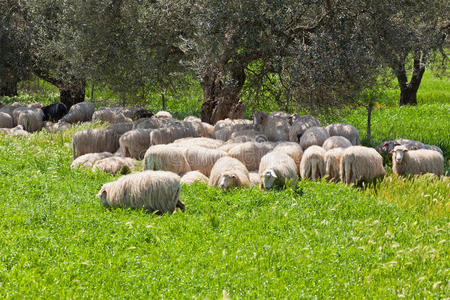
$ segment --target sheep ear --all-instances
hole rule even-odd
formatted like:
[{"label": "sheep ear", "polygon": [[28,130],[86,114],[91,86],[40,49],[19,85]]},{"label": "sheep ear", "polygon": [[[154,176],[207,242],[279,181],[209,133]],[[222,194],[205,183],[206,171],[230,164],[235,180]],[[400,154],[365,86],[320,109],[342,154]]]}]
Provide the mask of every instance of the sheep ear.
[{"label": "sheep ear", "polygon": [[103,187],[96,196],[96,197],[100,198],[104,195],[102,194],[105,194],[105,197],[107,193],[105,189]]},{"label": "sheep ear", "polygon": [[392,150],[388,153],[392,153],[391,154],[395,152],[396,151]]}]

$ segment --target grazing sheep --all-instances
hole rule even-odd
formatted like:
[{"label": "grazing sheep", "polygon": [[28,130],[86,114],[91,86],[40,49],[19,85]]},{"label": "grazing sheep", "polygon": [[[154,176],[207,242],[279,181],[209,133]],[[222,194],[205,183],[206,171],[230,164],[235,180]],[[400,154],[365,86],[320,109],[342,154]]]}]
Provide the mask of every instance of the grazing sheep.
[{"label": "grazing sheep", "polygon": [[7,137],[12,136],[28,136],[30,133],[24,130],[22,125],[19,125],[13,128],[0,128],[0,132],[5,133]]},{"label": "grazing sheep", "polygon": [[43,124],[43,128],[48,131],[51,132],[55,133],[56,132],[67,129],[71,127],[71,124],[68,123],[60,120],[58,123],[54,123],[49,121],[45,121]]},{"label": "grazing sheep", "polygon": [[253,129],[255,128],[251,120],[238,119],[234,120],[228,119],[224,119],[226,120],[221,120],[217,122],[214,126],[214,137],[223,141],[226,141],[230,139],[232,133],[235,132],[244,130]]},{"label": "grazing sheep", "polygon": [[[178,125],[169,127],[161,128],[153,130],[150,134],[150,144],[153,145],[164,144],[168,144],[178,139],[186,137],[197,137],[199,136],[196,131],[192,127],[188,126]],[[192,124],[194,123],[184,122],[187,123]]]},{"label": "grazing sheep", "polygon": [[92,116],[92,121],[107,122],[111,124],[128,122],[132,122],[132,118],[127,118],[124,114],[116,110],[111,109],[107,108],[103,108],[105,109],[100,109],[94,112]]},{"label": "grazing sheep", "polygon": [[172,115],[169,112],[165,111],[160,111],[154,115],[156,116],[154,117],[159,118],[163,118],[172,119]]},{"label": "grazing sheep", "polygon": [[326,139],[322,146],[326,151],[328,151],[334,148],[347,148],[353,145],[352,144],[347,138],[346,138],[342,136],[331,136],[327,139]]},{"label": "grazing sheep", "polygon": [[129,119],[136,120],[142,118],[149,118],[153,116],[153,114],[151,111],[139,106],[124,107],[118,106],[114,106],[112,107],[108,107],[108,109],[112,109],[116,112],[121,113],[127,118],[131,118]]},{"label": "grazing sheep", "polygon": [[300,165],[300,174],[302,179],[310,179],[315,180],[325,176],[325,167],[324,156],[326,151],[322,147],[314,145],[304,151],[302,159]]},{"label": "grazing sheep", "polygon": [[243,163],[249,171],[254,171],[258,170],[261,158],[269,152],[273,150],[274,146],[272,144],[268,143],[247,142],[245,143],[239,144],[234,147],[228,151],[228,155],[232,157],[237,159]]},{"label": "grazing sheep", "polygon": [[260,181],[260,180],[258,172],[249,172],[250,186],[254,186],[259,187],[261,182]]},{"label": "grazing sheep", "polygon": [[70,107],[69,112],[60,120],[62,120],[68,123],[74,124],[74,123],[91,121],[95,110],[94,104],[90,102],[80,102]]},{"label": "grazing sheep", "polygon": [[32,103],[27,105],[28,108],[36,109],[40,109],[44,106],[40,103]]},{"label": "grazing sheep", "polygon": [[127,132],[132,130],[133,128],[133,123],[127,122],[123,122],[125,123],[118,123],[110,125],[105,129],[107,130],[111,130],[115,132],[120,136],[121,136]]},{"label": "grazing sheep", "polygon": [[104,184],[97,195],[101,199],[101,203],[106,207],[119,208],[125,208],[142,209],[153,212],[156,211],[162,214],[168,212],[172,213],[177,207],[184,211],[185,206],[179,199],[181,189],[180,184],[180,177],[174,173],[163,171],[145,171],[138,173],[123,176],[116,181]]},{"label": "grazing sheep", "polygon": [[157,117],[153,117],[151,118],[142,118],[135,121],[134,121],[133,125],[133,129],[157,129],[161,127],[164,127],[162,125],[161,119],[155,118]]},{"label": "grazing sheep", "polygon": [[209,178],[208,185],[212,186],[216,186],[226,190],[230,188],[239,187],[249,187],[250,185],[249,173],[246,167],[238,160],[234,158],[225,156],[219,159],[214,165],[211,171],[211,174]]},{"label": "grazing sheep", "polygon": [[291,120],[290,118],[291,126],[291,127],[289,131],[289,141],[299,143],[301,137],[308,128],[313,127],[321,127],[321,123],[315,118],[311,116],[300,116],[297,114],[293,114]]},{"label": "grazing sheep", "polygon": [[100,160],[114,156],[113,155],[113,154],[109,152],[103,152],[99,153],[90,153],[82,155],[73,160],[70,167],[73,169],[78,168],[92,168],[95,163]]},{"label": "grazing sheep", "polygon": [[214,131],[214,126],[210,124],[205,122],[201,122],[201,123],[203,127],[204,133],[204,137],[213,138],[215,138]]},{"label": "grazing sheep", "polygon": [[290,115],[282,112],[274,112],[268,115],[262,111],[255,111],[253,115],[254,125],[261,131],[265,134],[270,141],[289,141],[289,134],[290,126],[289,121]]},{"label": "grazing sheep", "polygon": [[123,134],[119,139],[120,150],[122,155],[126,157],[131,157],[140,160],[144,158],[145,153],[150,146],[150,135],[153,129],[134,129]]},{"label": "grazing sheep", "polygon": [[343,123],[338,123],[334,124],[331,124],[325,127],[330,137],[331,136],[342,136],[348,139],[352,144],[353,145],[359,145],[360,143],[360,138],[359,133],[355,127],[351,125]]},{"label": "grazing sheep", "polygon": [[312,145],[322,146],[325,141],[325,140],[329,138],[329,135],[325,128],[321,127],[309,127],[304,133],[301,137],[300,140],[300,145],[304,151],[305,150]]},{"label": "grazing sheep", "polygon": [[3,112],[9,114],[12,118],[13,116],[13,114],[14,110],[15,110],[20,107],[24,107],[21,105],[14,104],[12,105],[6,105],[1,108],[0,107],[0,112]]},{"label": "grazing sheep", "polygon": [[287,185],[295,186],[297,182],[298,176],[297,178],[298,168],[294,160],[288,155],[284,153],[280,152],[271,152],[262,157],[259,167],[258,176],[259,174],[261,188],[268,189],[275,187],[283,188]]},{"label": "grazing sheep", "polygon": [[397,146],[401,145],[406,147],[406,149],[411,150],[415,150],[424,149],[433,150],[438,152],[443,155],[443,151],[438,147],[434,145],[428,145],[418,141],[400,138],[395,140],[387,141],[382,142],[381,144],[376,147],[377,152],[378,152],[383,155],[385,155],[390,154],[393,149]]},{"label": "grazing sheep", "polygon": [[0,112],[0,128],[13,128],[13,119],[9,114],[2,112]]},{"label": "grazing sheep", "polygon": [[223,141],[210,138],[202,137],[188,137],[186,138],[182,138],[174,141],[173,144],[176,146],[188,147],[189,146],[196,146],[211,149],[216,149],[222,146],[224,143]]},{"label": "grazing sheep", "polygon": [[290,156],[295,162],[297,167],[297,171],[299,174],[300,170],[299,168],[303,153],[303,151],[300,145],[294,142],[283,142],[279,144],[274,147],[273,152],[282,152]]},{"label": "grazing sheep", "polygon": [[185,173],[181,178],[181,184],[187,184],[204,183],[208,184],[208,177],[198,171],[192,171]]},{"label": "grazing sheep", "polygon": [[29,132],[33,132],[41,130],[43,126],[42,115],[42,113],[34,110],[28,109],[30,110],[25,110],[20,113],[18,118],[17,125],[22,125],[24,129],[25,130]]},{"label": "grazing sheep", "polygon": [[362,146],[353,146],[345,149],[341,160],[340,173],[341,181],[347,184],[355,184],[361,181],[372,181],[385,175],[385,171],[383,165],[381,156],[375,149]]},{"label": "grazing sheep", "polygon": [[393,172],[399,176],[410,175],[419,175],[427,173],[431,173],[440,176],[444,174],[444,159],[442,155],[436,151],[432,150],[425,149],[413,150],[409,151],[405,146],[397,146],[391,151],[392,155],[393,167]]},{"label": "grazing sheep", "polygon": [[185,149],[171,145],[157,145],[149,148],[146,152],[144,158],[144,170],[159,170],[170,171],[179,174],[185,173],[191,171],[191,168],[185,156]]},{"label": "grazing sheep", "polygon": [[119,148],[119,137],[117,133],[111,130],[89,129],[85,130],[78,131],[74,134],[72,138],[73,158],[75,159],[80,156],[84,154],[91,153],[108,152],[113,153]]},{"label": "grazing sheep", "polygon": [[344,152],[344,148],[334,148],[330,150],[328,150],[325,154],[324,158],[325,164],[325,173],[328,177],[327,179],[330,181],[334,182],[338,182],[340,179],[340,174],[341,160]]},{"label": "grazing sheep", "polygon": [[65,116],[68,112],[68,110],[65,104],[61,103],[55,103],[57,104],[53,104],[46,106],[42,107],[41,109],[43,113],[43,121],[48,121],[57,122]]},{"label": "grazing sheep", "polygon": [[192,146],[194,147],[189,147],[185,148],[185,156],[189,165],[191,170],[195,170],[199,171],[205,175],[210,177],[210,172],[216,161],[223,157],[227,155],[224,151],[219,150],[215,149],[208,149],[200,147]]},{"label": "grazing sheep", "polygon": [[138,167],[138,162],[130,158],[126,157],[119,157],[114,156],[110,157],[104,158],[95,162],[91,170],[100,170],[107,173],[114,174],[118,173],[122,174],[126,174],[130,173],[132,169]]},{"label": "grazing sheep", "polygon": [[12,112],[13,124],[15,126],[19,125],[18,124],[18,120],[21,113],[25,111],[32,111],[33,109],[26,107],[18,107]]}]

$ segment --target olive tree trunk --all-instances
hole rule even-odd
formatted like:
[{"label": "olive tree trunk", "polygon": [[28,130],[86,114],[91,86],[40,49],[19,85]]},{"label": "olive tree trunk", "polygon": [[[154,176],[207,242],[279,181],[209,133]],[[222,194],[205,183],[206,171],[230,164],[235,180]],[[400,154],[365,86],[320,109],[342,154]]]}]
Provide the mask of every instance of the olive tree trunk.
[{"label": "olive tree trunk", "polygon": [[242,118],[244,109],[242,101],[239,98],[239,94],[245,82],[245,76],[244,67],[237,65],[228,65],[229,69],[225,71],[225,68],[209,68],[202,77],[201,84],[203,91],[203,102],[201,114],[202,121],[212,124],[214,124],[218,121],[227,118],[235,119]]},{"label": "olive tree trunk", "polygon": [[395,72],[399,85],[401,93],[400,96],[400,106],[405,105],[417,105],[417,94],[423,75],[425,71],[425,64],[429,54],[425,53],[425,54],[420,51],[415,51],[414,56],[413,71],[411,76],[411,80],[408,82],[405,65],[405,59],[400,63]]},{"label": "olive tree trunk", "polygon": [[7,96],[11,97],[13,96],[17,96],[17,89],[18,79],[14,76],[10,74],[7,72],[4,73],[0,72],[0,96]]},{"label": "olive tree trunk", "polygon": [[66,84],[64,84],[59,87],[60,95],[60,101],[64,104],[69,108],[73,105],[84,101],[85,99],[85,91],[86,85],[85,81],[80,81],[76,83]]}]

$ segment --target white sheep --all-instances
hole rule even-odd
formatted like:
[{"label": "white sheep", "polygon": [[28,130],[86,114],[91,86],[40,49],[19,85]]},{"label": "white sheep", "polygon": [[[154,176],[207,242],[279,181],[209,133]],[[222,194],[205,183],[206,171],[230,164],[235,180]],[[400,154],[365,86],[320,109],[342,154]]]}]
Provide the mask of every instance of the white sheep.
[{"label": "white sheep", "polygon": [[217,122],[214,126],[214,137],[223,141],[226,141],[230,139],[232,133],[235,132],[244,130],[253,129],[255,128],[251,120],[238,119],[234,120],[228,119],[224,119],[226,120],[221,120]]},{"label": "white sheep", "polygon": [[325,128],[321,127],[309,127],[304,133],[301,137],[300,140],[300,145],[304,151],[309,147],[313,145],[322,146],[325,141],[325,140],[329,138],[329,135]]},{"label": "white sheep", "polygon": [[185,149],[171,145],[156,145],[150,147],[145,154],[144,159],[144,170],[159,170],[170,171],[178,174],[182,174],[191,171],[191,168],[186,158],[185,153]]},{"label": "white sheep", "polygon": [[431,173],[440,176],[444,174],[444,160],[443,155],[436,151],[432,150],[425,149],[413,150],[409,150],[404,146],[396,146],[392,151],[393,172],[399,176]]},{"label": "white sheep", "polygon": [[223,151],[227,153],[233,148],[238,145],[243,144],[241,143],[232,142],[230,143],[231,142],[227,142],[225,143],[221,146],[216,149],[218,149]]},{"label": "white sheep", "polygon": [[283,142],[279,144],[274,147],[273,152],[282,152],[290,156],[295,162],[297,167],[297,171],[299,174],[300,170],[299,168],[303,153],[303,151],[301,147],[298,143],[292,142]]},{"label": "white sheep", "polygon": [[243,163],[249,171],[254,171],[258,170],[261,158],[269,152],[273,150],[274,146],[270,143],[245,142],[237,145],[228,151],[228,155],[232,157],[237,159]]},{"label": "white sheep", "polygon": [[91,153],[108,152],[113,153],[119,148],[119,137],[116,132],[109,130],[91,129],[84,130],[78,131],[74,134],[72,138],[73,158],[75,159],[80,156],[84,154]]},{"label": "white sheep", "polygon": [[17,124],[23,126],[24,130],[28,131],[29,132],[33,132],[41,130],[43,126],[43,114],[35,110],[28,109],[20,112]]},{"label": "white sheep", "polygon": [[325,176],[325,167],[324,156],[326,151],[322,147],[314,145],[304,151],[302,159],[300,165],[300,174],[302,179],[311,179],[315,180]]},{"label": "white sheep", "polygon": [[361,181],[368,182],[376,179],[385,175],[385,172],[382,161],[382,157],[375,149],[362,146],[353,146],[345,149],[341,160],[340,173],[341,181],[347,184],[356,184]]},{"label": "white sheep", "polygon": [[254,125],[261,131],[265,134],[270,141],[289,141],[289,133],[290,127],[289,121],[290,115],[286,113],[280,112],[274,112],[268,115],[262,111],[255,111],[253,115]]},{"label": "white sheep", "polygon": [[400,138],[395,140],[385,141],[376,147],[376,149],[379,153],[383,155],[390,154],[393,149],[397,146],[401,145],[405,147],[409,150],[427,149],[436,151],[443,155],[443,150],[438,147],[434,145],[428,145],[423,143],[419,141],[412,140]]},{"label": "white sheep", "polygon": [[287,185],[294,186],[296,185],[298,177],[298,168],[294,160],[288,155],[284,153],[280,152],[271,152],[262,157],[259,167],[258,176],[259,174],[261,188],[268,189],[275,187],[281,188],[287,186]]},{"label": "white sheep", "polygon": [[340,181],[340,174],[341,160],[344,152],[344,148],[332,148],[326,152],[324,157],[325,165],[325,173],[328,177],[327,179],[332,182],[336,182]]},{"label": "white sheep", "polygon": [[198,171],[192,171],[185,173],[181,178],[181,184],[187,184],[204,183],[208,183],[209,178],[202,173]]},{"label": "white sheep", "polygon": [[181,189],[179,176],[171,172],[161,171],[145,171],[137,173],[123,176],[116,181],[104,184],[97,195],[101,199],[101,203],[106,207],[119,208],[124,208],[143,209],[151,212],[155,211],[159,213],[174,212],[177,207],[184,211],[185,206],[179,199]]},{"label": "white sheep", "polygon": [[352,144],[347,138],[346,138],[342,136],[331,136],[327,139],[326,139],[322,146],[326,151],[328,151],[334,148],[347,148],[353,145]]},{"label": "white sheep", "polygon": [[4,106],[0,108],[0,112],[3,112],[9,114],[12,118],[13,116],[13,111],[20,107],[23,107],[23,105],[20,105],[16,103],[11,104],[13,105],[4,105]]},{"label": "white sheep", "polygon": [[113,174],[113,175],[118,173],[123,174],[127,174],[131,172],[135,168],[139,165],[137,161],[127,157],[122,157],[112,156],[99,160],[95,162],[92,168],[93,171],[100,170],[107,173]]},{"label": "white sheep", "polygon": [[55,123],[54,123],[50,121],[45,121],[43,124],[43,128],[48,131],[53,133],[70,128],[72,124],[62,121]]},{"label": "white sheep", "polygon": [[214,131],[214,126],[210,124],[205,122],[201,122],[203,129],[204,133],[204,137],[213,138],[215,138]]},{"label": "white sheep", "polygon": [[92,116],[92,121],[107,122],[111,124],[128,122],[131,123],[132,119],[125,116],[124,114],[117,110],[115,110],[111,108],[104,108],[102,109],[96,110]]},{"label": "white sheep", "polygon": [[94,114],[95,108],[94,104],[90,102],[80,102],[70,107],[69,112],[60,120],[62,120],[68,123],[74,124],[74,123],[91,121],[92,119],[92,115]]},{"label": "white sheep", "polygon": [[13,119],[9,114],[2,112],[0,112],[0,128],[12,128],[14,127],[13,123]]},{"label": "white sheep", "polygon": [[174,141],[173,144],[176,146],[188,147],[191,146],[197,146],[210,149],[216,149],[224,145],[223,141],[210,138],[202,137],[189,137],[185,138],[182,138]]},{"label": "white sheep", "polygon": [[102,152],[100,153],[90,153],[82,155],[73,160],[70,167],[73,169],[78,168],[92,168],[93,165],[98,161],[113,156],[113,154],[109,152]]},{"label": "white sheep", "polygon": [[30,133],[24,130],[22,125],[19,125],[13,128],[0,128],[0,132],[5,133],[7,137],[12,136],[28,136]]},{"label": "white sheep", "polygon": [[157,118],[161,118],[172,119],[172,115],[169,112],[165,111],[159,111],[159,112],[155,114],[156,119]]},{"label": "white sheep", "polygon": [[196,123],[186,122],[184,122],[189,124],[177,124],[173,126],[162,128],[157,129],[153,130],[150,134],[150,144],[153,145],[164,144],[168,144],[178,139],[186,137],[198,137],[200,136],[196,130],[192,126],[188,126]]},{"label": "white sheep", "polygon": [[20,106],[22,107],[18,107],[12,112],[13,124],[15,126],[19,125],[18,124],[18,120],[21,113],[25,111],[30,111],[34,110],[28,107],[24,107]]},{"label": "white sheep", "polygon": [[196,122],[202,123],[200,122],[202,122],[201,119],[195,116],[188,116],[184,118],[183,121]]},{"label": "white sheep", "polygon": [[163,127],[164,124],[162,120],[165,120],[163,119],[159,119],[155,117],[150,117],[152,118],[142,118],[137,120],[133,122],[133,129],[157,129],[161,127]]},{"label": "white sheep", "polygon": [[223,151],[215,149],[208,149],[196,146],[185,147],[185,156],[189,165],[192,170],[197,170],[204,174],[204,175],[209,176],[212,168],[216,162],[218,160],[228,154]]},{"label": "white sheep", "polygon": [[313,127],[321,127],[321,123],[315,118],[311,116],[300,116],[297,114],[293,114],[290,120],[291,124],[291,126],[289,132],[289,141],[299,143],[301,137],[308,128]]},{"label": "white sheep", "polygon": [[230,188],[239,187],[249,187],[250,185],[249,173],[246,167],[238,160],[234,158],[225,156],[219,159],[214,165],[211,171],[211,174],[209,178],[208,185],[212,186],[216,186],[226,190]]},{"label": "white sheep", "polygon": [[126,157],[131,157],[137,159],[143,159],[145,153],[150,146],[150,135],[153,129],[135,129],[129,131],[125,133],[119,138],[119,142],[120,150],[121,154]]},{"label": "white sheep", "polygon": [[348,139],[352,144],[353,145],[359,145],[360,143],[360,136],[358,130],[353,126],[348,124],[342,123],[334,123],[336,124],[331,124],[325,127],[325,128],[330,136],[342,136]]}]

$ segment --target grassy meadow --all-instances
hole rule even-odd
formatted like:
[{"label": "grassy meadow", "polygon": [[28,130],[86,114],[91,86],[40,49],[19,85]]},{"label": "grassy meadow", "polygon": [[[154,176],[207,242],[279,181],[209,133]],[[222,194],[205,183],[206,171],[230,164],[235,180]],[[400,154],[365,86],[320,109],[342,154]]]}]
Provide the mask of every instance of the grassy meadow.
[{"label": "grassy meadow", "polygon": [[[98,124],[84,124],[56,134],[42,132],[23,138],[0,138],[0,296],[8,298],[229,298],[446,298],[450,297],[450,177],[438,178],[430,176],[399,178],[390,172],[376,188],[358,188],[337,184],[302,181],[293,189],[263,192],[254,188],[223,192],[202,184],[182,187],[181,199],[186,205],[186,211],[162,216],[124,209],[109,210],[102,207],[95,195],[103,184],[119,178],[104,173],[69,169],[72,160],[71,139],[73,132],[84,128],[105,126]],[[413,138],[442,147],[448,165],[450,146],[450,104],[448,80],[427,77],[421,89],[437,99],[419,102],[419,106],[398,108],[394,105],[375,109],[373,116],[373,145],[384,139],[398,137]],[[355,110],[340,119],[356,126],[364,139],[366,114],[364,110]],[[4,103],[18,99],[0,99]],[[435,83],[431,89],[426,83]]]}]

